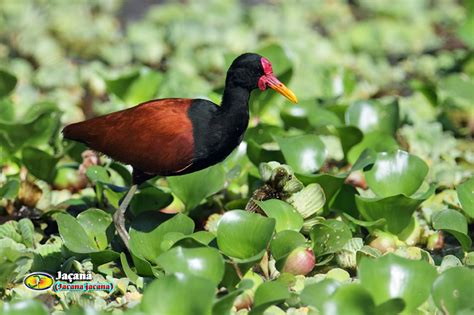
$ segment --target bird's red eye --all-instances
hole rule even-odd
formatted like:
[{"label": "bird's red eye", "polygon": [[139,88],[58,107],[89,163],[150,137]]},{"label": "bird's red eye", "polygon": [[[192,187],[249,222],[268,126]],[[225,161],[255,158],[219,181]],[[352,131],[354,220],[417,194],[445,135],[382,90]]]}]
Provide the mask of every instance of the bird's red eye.
[{"label": "bird's red eye", "polygon": [[273,73],[272,66],[271,62],[267,59],[263,57],[261,58],[261,62],[264,72],[265,75],[271,74]]}]

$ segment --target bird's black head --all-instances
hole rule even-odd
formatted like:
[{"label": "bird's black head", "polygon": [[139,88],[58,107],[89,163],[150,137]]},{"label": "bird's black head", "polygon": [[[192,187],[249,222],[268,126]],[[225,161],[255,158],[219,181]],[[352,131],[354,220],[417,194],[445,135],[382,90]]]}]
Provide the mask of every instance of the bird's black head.
[{"label": "bird's black head", "polygon": [[264,57],[254,53],[246,53],[237,57],[232,63],[227,73],[226,86],[229,87],[239,87],[244,88],[250,91],[258,88],[263,91],[268,87],[272,88],[289,99],[292,102],[296,103],[297,99],[293,92],[277,79],[273,73],[272,65],[270,61]]}]

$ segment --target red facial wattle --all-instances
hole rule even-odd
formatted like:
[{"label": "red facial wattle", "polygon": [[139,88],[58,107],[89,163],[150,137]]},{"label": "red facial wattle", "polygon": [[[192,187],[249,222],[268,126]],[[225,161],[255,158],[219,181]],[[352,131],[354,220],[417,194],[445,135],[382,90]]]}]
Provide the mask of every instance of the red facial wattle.
[{"label": "red facial wattle", "polygon": [[287,98],[293,103],[297,103],[298,101],[294,93],[289,89],[281,82],[277,79],[273,72],[272,66],[269,60],[263,57],[261,59],[261,63],[264,73],[259,79],[258,84],[259,89],[263,91],[268,87],[273,89]]}]

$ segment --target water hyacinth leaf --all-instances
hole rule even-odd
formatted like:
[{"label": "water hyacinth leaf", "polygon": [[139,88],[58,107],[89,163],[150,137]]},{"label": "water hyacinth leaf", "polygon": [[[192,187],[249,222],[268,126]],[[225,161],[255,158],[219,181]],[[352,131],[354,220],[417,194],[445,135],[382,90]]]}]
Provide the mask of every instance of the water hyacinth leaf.
[{"label": "water hyacinth leaf", "polygon": [[474,292],[473,288],[474,278],[474,271],[465,267],[454,267],[445,271],[440,275],[437,278],[434,282],[432,288],[432,297],[437,307],[447,314],[465,314],[461,311],[474,311]]},{"label": "water hyacinth leaf", "polygon": [[359,158],[362,152],[367,149],[371,149],[376,152],[391,152],[399,148],[397,141],[390,135],[379,132],[371,132],[364,135],[362,141],[352,147],[349,151],[347,155],[347,159],[349,163],[354,164]]},{"label": "water hyacinth leaf", "polygon": [[0,186],[0,198],[3,199],[14,200],[17,196],[19,192],[20,186],[20,182],[18,178],[12,178],[7,181],[1,188]]},{"label": "water hyacinth leaf", "polygon": [[248,315],[255,314],[262,314],[265,309],[272,305],[278,304],[284,301],[290,297],[290,293],[287,284],[282,281],[277,280],[275,281],[265,282],[259,286],[255,292],[254,299],[254,306]]},{"label": "water hyacinth leaf", "polygon": [[219,164],[194,173],[178,176],[166,178],[172,191],[185,205],[188,212],[200,204],[202,200],[216,193],[223,188],[225,181],[225,173],[222,165]]},{"label": "water hyacinth leaf", "polygon": [[338,174],[334,175],[330,174],[302,174],[298,173],[296,175],[299,180],[305,185],[309,185],[313,183],[317,183],[323,188],[326,202],[326,206],[331,202],[333,198],[343,185],[346,178],[348,174]]},{"label": "water hyacinth leaf", "polygon": [[104,167],[98,165],[94,165],[89,167],[88,167],[86,171],[86,175],[91,182],[96,183],[96,182],[109,183],[110,181],[110,177],[107,171]]},{"label": "water hyacinth leaf", "polygon": [[363,134],[361,130],[359,128],[352,126],[341,126],[336,128],[337,134],[339,137],[344,154],[347,160],[347,156],[350,150],[357,144],[361,142],[363,138]]},{"label": "water hyacinth leaf", "polygon": [[253,164],[257,166],[264,162],[275,161],[282,163],[284,163],[284,158],[282,153],[280,150],[267,148],[268,146],[265,147],[261,144],[259,144],[253,140],[248,140],[247,145],[247,155],[249,159]]},{"label": "water hyacinth leaf", "polygon": [[10,94],[14,89],[16,85],[17,81],[16,77],[8,72],[4,70],[0,69],[0,98],[2,98]]},{"label": "water hyacinth leaf", "polygon": [[302,135],[301,136],[283,137],[275,137],[275,139],[279,145],[285,159],[286,163],[290,165],[296,173],[310,174],[318,171],[323,164],[327,155],[327,151],[324,144],[317,135]]},{"label": "water hyacinth leaf", "polygon": [[323,305],[334,293],[341,285],[338,281],[334,279],[327,278],[322,281],[305,286],[303,290],[300,294],[301,302],[306,305],[315,307],[320,310],[322,310]]},{"label": "water hyacinth leaf", "polygon": [[6,122],[0,122],[0,137],[2,148],[9,152],[14,153],[27,146],[34,146],[47,143],[53,136],[59,125],[59,114],[55,108],[46,108],[37,115],[29,119],[25,118],[20,122],[16,123]]},{"label": "water hyacinth leaf", "polygon": [[374,301],[369,292],[365,287],[359,284],[347,284],[340,287],[323,303],[321,313],[325,315],[336,314],[366,315],[375,314],[375,306]]},{"label": "water hyacinth leaf", "polygon": [[306,238],[300,233],[295,231],[289,230],[285,230],[276,234],[270,245],[270,249],[271,253],[275,260],[278,260],[286,256],[294,249],[298,247],[303,246],[306,242]]},{"label": "water hyacinth leaf", "polygon": [[356,101],[350,105],[345,114],[345,121],[347,125],[358,127],[364,134],[375,131],[388,134],[394,134],[399,125],[399,108],[397,100],[388,104],[383,104],[375,100],[364,100],[362,101]]},{"label": "water hyacinth leaf", "polygon": [[112,224],[112,218],[110,214],[102,210],[92,208],[80,213],[76,218],[78,222],[84,229],[89,238],[94,240],[98,248],[102,250],[106,248],[113,235]]},{"label": "water hyacinth leaf", "polygon": [[284,230],[290,230],[299,231],[303,225],[303,217],[289,204],[283,201],[276,199],[271,199],[264,201],[255,201],[258,206],[263,210],[268,217],[275,219],[276,223],[275,230],[277,233]]},{"label": "water hyacinth leaf", "polygon": [[386,229],[392,233],[397,234],[407,227],[410,222],[412,215],[418,206],[425,200],[434,193],[435,186],[431,186],[427,191],[416,198],[411,198],[404,195],[398,195],[385,198],[367,198],[357,195],[355,197],[356,204],[359,211],[363,218],[368,221],[379,221],[381,219],[385,219],[387,224]]},{"label": "water hyacinth leaf", "polygon": [[46,152],[33,147],[25,147],[22,152],[22,160],[24,164],[28,169],[29,172],[36,177],[49,183],[53,183],[56,173],[56,165],[59,160],[59,158],[53,156]]},{"label": "water hyacinth leaf", "polygon": [[96,243],[89,236],[86,232],[83,226],[72,216],[68,214],[64,213],[58,213],[55,218],[58,224],[58,229],[65,246],[73,252],[78,253],[89,253],[98,251],[99,249]]},{"label": "water hyacinth leaf", "polygon": [[171,193],[167,193],[162,190],[158,188],[153,186],[149,186],[142,189],[134,195],[132,200],[130,204],[130,210],[134,215],[138,215],[143,212],[155,210],[156,211],[164,208],[168,206],[173,200]]},{"label": "water hyacinth leaf", "polygon": [[157,263],[157,258],[165,251],[163,247],[166,240],[166,236],[171,233],[177,233],[181,235],[188,235],[194,232],[194,221],[187,216],[179,213],[175,215],[171,215],[153,211],[140,214],[132,223],[130,230],[130,250],[135,255],[150,262]]},{"label": "water hyacinth leaf", "polygon": [[372,295],[377,305],[394,298],[399,298],[403,299],[406,305],[404,310],[408,315],[420,305],[427,300],[430,294],[430,288],[437,275],[435,268],[425,261],[421,260],[417,261],[403,258],[393,254],[388,254],[376,259],[366,258],[362,258],[359,264],[358,273],[361,283]]},{"label": "water hyacinth leaf", "polygon": [[307,107],[303,102],[298,104],[286,104],[280,112],[280,116],[285,125],[286,129],[291,127],[300,129],[304,130],[309,127],[308,116],[308,112]]},{"label": "water hyacinth leaf", "polygon": [[287,201],[301,214],[301,216],[305,219],[309,217],[321,213],[326,201],[325,195],[323,189],[319,184],[314,183],[308,185],[298,192],[291,195]]},{"label": "water hyacinth leaf", "polygon": [[311,108],[307,111],[308,119],[310,123],[313,127],[316,127],[332,125],[337,127],[342,125],[341,121],[337,115],[331,111],[326,109],[319,106],[315,106],[312,102],[306,106]]},{"label": "water hyacinth leaf", "polygon": [[26,300],[7,303],[3,304],[0,309],[2,314],[7,315],[18,315],[22,314],[35,315],[46,315],[49,313],[45,305],[44,305],[39,301],[31,299],[26,299]]},{"label": "water hyacinth leaf", "polygon": [[344,222],[333,219],[329,219],[317,224],[311,229],[310,234],[311,239],[313,243],[313,249],[316,256],[320,256],[336,252],[342,249],[346,243],[350,240],[352,236],[351,232],[349,228]]},{"label": "water hyacinth leaf", "polygon": [[148,314],[169,314],[192,315],[207,315],[211,314],[213,300],[216,288],[212,281],[207,279],[195,276],[178,273],[172,275],[168,275],[155,280],[149,285],[145,291],[141,305],[141,309]]},{"label": "water hyacinth leaf", "polygon": [[23,243],[28,247],[32,249],[35,245],[35,231],[33,223],[30,219],[26,218],[24,218],[18,221],[18,229],[21,235]]},{"label": "water hyacinth leaf", "polygon": [[138,104],[152,99],[156,96],[159,85],[163,79],[163,75],[148,68],[145,68],[140,71],[139,77],[134,80],[131,85],[129,85],[124,99],[127,104],[132,105]]},{"label": "water hyacinth leaf", "polygon": [[382,152],[377,155],[377,159],[371,169],[365,172],[367,182],[369,187],[380,197],[387,197],[402,194],[406,196],[410,196],[418,190],[426,176],[428,172],[428,167],[424,161],[419,158],[404,151],[398,150],[391,153]]},{"label": "water hyacinth leaf", "polygon": [[180,273],[197,276],[211,280],[217,286],[222,279],[224,274],[224,260],[221,255],[216,249],[208,247],[192,248],[175,247],[160,255],[157,260],[158,264],[164,269],[166,274]]},{"label": "water hyacinth leaf", "polygon": [[215,301],[212,308],[212,315],[230,314],[232,308],[234,304],[234,302],[239,295],[243,293],[243,289],[238,289],[233,291]]},{"label": "water hyacinth leaf", "polygon": [[472,241],[468,234],[468,227],[466,219],[461,213],[455,210],[447,209],[439,211],[433,214],[432,219],[432,223],[434,228],[438,230],[443,230],[448,232],[455,236],[465,251],[469,251],[471,247]]},{"label": "water hyacinth leaf", "polygon": [[217,243],[220,250],[227,256],[238,259],[242,262],[248,260],[257,260],[262,257],[273,234],[276,222],[274,218],[267,218],[255,213],[252,213],[241,210],[234,210],[225,213],[219,221],[217,231]]},{"label": "water hyacinth leaf", "polygon": [[471,178],[457,187],[457,192],[459,200],[462,206],[463,210],[469,217],[474,218],[474,178]]},{"label": "water hyacinth leaf", "polygon": [[124,74],[119,77],[105,80],[106,86],[108,92],[114,94],[121,99],[125,100],[127,96],[128,89],[132,84],[139,76],[139,72],[135,70],[129,73]]}]

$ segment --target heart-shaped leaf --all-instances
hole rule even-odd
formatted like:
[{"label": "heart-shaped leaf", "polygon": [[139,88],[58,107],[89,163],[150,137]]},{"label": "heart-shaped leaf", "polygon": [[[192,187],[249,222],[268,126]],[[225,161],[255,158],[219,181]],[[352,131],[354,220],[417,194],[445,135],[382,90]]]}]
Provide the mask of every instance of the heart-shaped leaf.
[{"label": "heart-shaped leaf", "polygon": [[431,285],[436,277],[436,271],[434,267],[425,261],[421,260],[417,261],[403,258],[393,254],[389,254],[376,259],[372,259],[365,257],[362,258],[358,269],[358,273],[362,286],[370,292],[374,299],[376,304],[380,304],[394,298],[402,298],[406,305],[404,312],[410,314],[429,297]]},{"label": "heart-shaped leaf", "polygon": [[404,195],[399,195],[383,198],[367,198],[357,195],[355,197],[356,204],[359,211],[363,218],[368,221],[377,221],[381,219],[385,219],[387,226],[387,230],[394,234],[400,233],[403,229],[407,227],[410,222],[413,213],[420,204],[430,196],[432,195],[435,190],[435,186],[431,186],[427,191],[416,198],[411,198]]},{"label": "heart-shaped leaf", "polygon": [[163,268],[167,274],[178,273],[193,275],[209,279],[217,286],[221,280],[224,274],[224,260],[221,255],[216,249],[207,247],[191,248],[175,247],[160,255],[157,260],[158,264],[163,267]]},{"label": "heart-shaped leaf", "polygon": [[156,210],[157,211],[164,208],[169,205],[173,201],[173,197],[170,193],[166,193],[160,189],[154,186],[150,186],[142,189],[134,195],[132,200],[130,204],[130,211],[136,216],[143,212]]},{"label": "heart-shaped leaf", "polygon": [[322,314],[342,314],[361,315],[374,314],[375,308],[374,302],[370,294],[366,288],[359,284],[348,284],[338,288],[333,295],[322,304]]},{"label": "heart-shaped leaf", "polygon": [[242,262],[247,261],[255,261],[262,257],[273,234],[276,222],[274,218],[267,218],[257,214],[241,210],[234,210],[225,213],[219,221],[217,231],[217,243],[221,251],[226,255]]},{"label": "heart-shaped leaf", "polygon": [[0,98],[2,98],[6,96],[11,93],[14,89],[16,85],[17,81],[16,77],[8,72],[0,69]]},{"label": "heart-shaped leaf", "polygon": [[285,230],[276,234],[270,245],[270,250],[275,260],[278,260],[285,257],[298,247],[302,246],[306,243],[306,239],[303,235],[298,232],[290,230]]},{"label": "heart-shaped leaf", "polygon": [[265,282],[259,286],[255,292],[254,299],[254,305],[249,315],[254,314],[262,314],[265,309],[272,305],[281,303],[291,296],[287,284],[282,281],[275,281]]},{"label": "heart-shaped leaf", "polygon": [[333,219],[329,219],[317,224],[311,229],[310,236],[313,243],[313,249],[316,256],[319,256],[336,252],[343,248],[346,243],[350,240],[352,236],[351,232],[349,228],[344,222]]},{"label": "heart-shaped leaf", "polygon": [[185,175],[172,177],[168,177],[168,182],[172,191],[185,205],[188,211],[194,208],[204,199],[214,194],[223,188],[225,181],[225,173],[222,165],[219,164],[200,171]]},{"label": "heart-shaped leaf", "polygon": [[[432,297],[437,307],[446,314],[464,314],[468,314],[474,310],[474,292],[473,288],[474,280],[474,271],[465,267],[455,267],[447,270],[440,275],[438,277],[434,282],[432,288]],[[461,310],[470,310],[465,313]]]},{"label": "heart-shaped leaf", "polygon": [[458,197],[464,211],[469,217],[474,218],[474,178],[471,178],[457,187],[457,191]]},{"label": "heart-shaped leaf", "polygon": [[451,209],[447,209],[434,213],[432,217],[432,223],[434,228],[440,230],[444,230],[454,235],[460,243],[465,251],[469,251],[471,247],[472,241],[468,234],[468,228],[466,218],[459,212]]},{"label": "heart-shaped leaf", "polygon": [[379,132],[371,132],[365,134],[361,142],[352,147],[348,152],[347,159],[349,163],[354,164],[358,159],[363,151],[367,149],[371,149],[376,152],[391,152],[399,148],[397,141],[390,135]]},{"label": "heart-shaped leaf", "polygon": [[111,215],[99,209],[89,209],[79,214],[76,218],[66,213],[58,213],[55,217],[58,224],[59,232],[64,242],[65,246],[75,253],[91,253],[103,250],[107,247],[111,238],[111,234],[109,229],[112,223]]},{"label": "heart-shaped leaf", "polygon": [[168,275],[155,280],[149,285],[145,291],[141,305],[142,310],[148,314],[205,315],[211,314],[212,306],[216,288],[214,284],[210,280],[195,276],[178,273],[173,275]]},{"label": "heart-shaped leaf", "polygon": [[129,246],[134,255],[156,264],[158,256],[164,252],[172,246],[174,241],[167,242],[167,237],[174,235],[178,236],[191,234],[194,229],[194,221],[187,216],[179,213],[175,215],[170,215],[155,211],[143,213],[134,220],[130,228],[130,241]]},{"label": "heart-shaped leaf", "polygon": [[376,131],[389,134],[394,134],[399,125],[399,109],[397,100],[386,105],[374,100],[364,100],[362,101],[357,101],[350,105],[345,114],[345,121],[347,125],[356,126],[365,133]]},{"label": "heart-shaped leaf", "polygon": [[24,165],[28,168],[29,172],[39,179],[43,180],[49,183],[52,183],[55,177],[56,173],[56,165],[59,160],[59,158],[53,156],[48,153],[38,149],[31,147],[25,147],[22,152],[22,158]]},{"label": "heart-shaped leaf", "polygon": [[276,224],[275,229],[277,233],[284,230],[290,230],[299,231],[303,225],[303,217],[289,204],[283,201],[276,199],[272,199],[264,201],[256,201],[256,204],[264,211],[267,216],[276,220]]},{"label": "heart-shaped leaf", "polygon": [[426,176],[428,172],[428,167],[424,161],[419,158],[404,151],[398,150],[391,153],[382,152],[378,154],[376,161],[370,170],[365,172],[367,182],[372,191],[381,197],[387,197],[402,194],[406,196],[410,196],[418,190]]},{"label": "heart-shaped leaf", "polygon": [[327,155],[327,151],[324,144],[317,135],[302,135],[301,136],[283,137],[275,137],[275,138],[279,145],[285,159],[286,163],[292,167],[296,173],[310,174],[318,171],[323,164]]},{"label": "heart-shaped leaf", "polygon": [[303,304],[313,306],[321,311],[324,304],[334,293],[341,285],[339,281],[329,278],[322,280],[322,281],[305,286],[303,290],[300,295],[301,300]]}]

